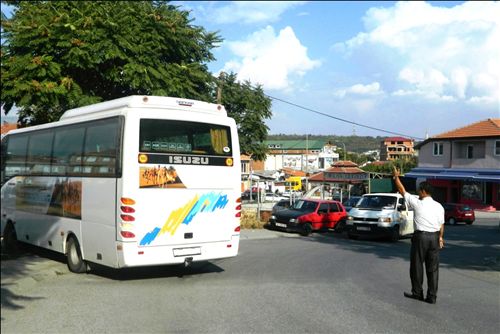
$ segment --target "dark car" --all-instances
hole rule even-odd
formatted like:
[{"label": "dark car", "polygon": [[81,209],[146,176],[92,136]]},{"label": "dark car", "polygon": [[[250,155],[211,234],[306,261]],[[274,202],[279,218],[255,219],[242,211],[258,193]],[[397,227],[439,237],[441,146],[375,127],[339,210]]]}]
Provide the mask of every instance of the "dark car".
[{"label": "dark car", "polygon": [[348,199],[344,200],[342,204],[343,204],[347,212],[349,212],[352,208],[353,207],[358,203],[361,198],[361,196],[352,196]]},{"label": "dark car", "polygon": [[291,204],[291,203],[290,199],[282,199],[279,201],[273,206],[272,211],[273,214],[279,211],[290,208]]},{"label": "dark car", "polygon": [[269,220],[269,226],[272,228],[283,229],[286,231],[297,231],[304,235],[308,235],[316,230],[335,229],[339,226],[344,225],[347,215],[345,209],[341,203],[337,201],[329,200],[303,199],[299,199],[288,209],[278,211],[271,216]]},{"label": "dark car", "polygon": [[250,189],[245,190],[242,194],[241,197],[242,200],[248,200],[253,199],[251,200],[256,200],[258,195],[258,191],[256,187],[253,187],[251,191],[250,190]]},{"label": "dark car", "polygon": [[449,203],[445,203],[443,206],[445,210],[445,223],[452,225],[454,225],[459,222],[463,222],[470,225],[475,221],[475,214],[473,210],[470,206],[462,204]]}]

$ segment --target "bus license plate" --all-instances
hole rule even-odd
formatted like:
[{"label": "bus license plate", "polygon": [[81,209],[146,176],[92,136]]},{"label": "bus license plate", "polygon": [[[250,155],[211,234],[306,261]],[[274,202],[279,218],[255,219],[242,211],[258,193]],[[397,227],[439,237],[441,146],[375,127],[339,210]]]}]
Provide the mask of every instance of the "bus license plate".
[{"label": "bus license plate", "polygon": [[284,228],[288,227],[287,226],[287,225],[282,223],[276,223],[276,226]]},{"label": "bus license plate", "polygon": [[201,247],[190,247],[188,248],[179,248],[173,249],[174,257],[187,256],[196,255],[200,255],[201,253]]},{"label": "bus license plate", "polygon": [[357,230],[362,231],[369,231],[371,230],[370,227],[366,227],[360,226],[356,228]]}]

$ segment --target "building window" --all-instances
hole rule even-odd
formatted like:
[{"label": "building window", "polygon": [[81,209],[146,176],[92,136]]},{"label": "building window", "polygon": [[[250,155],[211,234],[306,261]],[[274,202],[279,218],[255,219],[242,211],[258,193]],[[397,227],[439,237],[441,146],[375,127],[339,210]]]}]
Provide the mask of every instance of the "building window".
[{"label": "building window", "polygon": [[443,143],[435,142],[433,146],[433,155],[436,156],[442,156],[443,154]]},{"label": "building window", "polygon": [[494,155],[496,156],[500,156],[500,140],[496,140],[495,142],[494,149]]},{"label": "building window", "polygon": [[462,198],[466,200],[470,200],[481,201],[483,200],[483,184],[480,182],[468,181],[464,181],[463,185],[462,186]]},{"label": "building window", "polygon": [[473,150],[474,146],[472,145],[467,145],[467,150],[466,155],[467,159],[473,159],[474,153],[473,155]]}]

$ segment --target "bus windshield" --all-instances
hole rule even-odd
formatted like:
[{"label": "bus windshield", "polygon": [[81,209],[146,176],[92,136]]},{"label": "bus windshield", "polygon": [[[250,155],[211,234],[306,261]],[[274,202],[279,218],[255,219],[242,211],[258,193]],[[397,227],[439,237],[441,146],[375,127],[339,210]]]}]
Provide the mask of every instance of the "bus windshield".
[{"label": "bus windshield", "polygon": [[140,151],[150,153],[166,153],[228,156],[232,156],[230,128],[227,126],[194,122],[169,120],[147,119],[140,120]]}]

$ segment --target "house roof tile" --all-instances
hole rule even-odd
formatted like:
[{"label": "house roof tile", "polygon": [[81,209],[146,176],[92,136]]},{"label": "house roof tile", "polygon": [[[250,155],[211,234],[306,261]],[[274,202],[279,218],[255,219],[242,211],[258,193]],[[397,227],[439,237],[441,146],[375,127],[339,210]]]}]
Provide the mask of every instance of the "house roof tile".
[{"label": "house roof tile", "polygon": [[432,138],[437,139],[464,138],[477,137],[481,137],[500,136],[500,118],[495,119],[489,119],[477,122],[470,125],[449,131],[438,135]]}]

